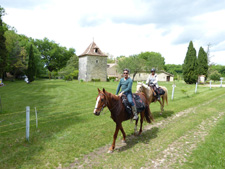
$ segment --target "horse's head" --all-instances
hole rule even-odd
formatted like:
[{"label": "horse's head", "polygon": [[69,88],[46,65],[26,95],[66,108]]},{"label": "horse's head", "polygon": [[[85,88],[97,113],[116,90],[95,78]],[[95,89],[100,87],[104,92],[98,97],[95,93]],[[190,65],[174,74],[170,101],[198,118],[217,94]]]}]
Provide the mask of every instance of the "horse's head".
[{"label": "horse's head", "polygon": [[98,95],[96,99],[96,103],[95,108],[93,113],[96,115],[100,115],[101,111],[105,108],[103,107],[106,107],[107,103],[107,99],[106,97],[105,90],[103,87],[103,91],[102,91],[98,89]]},{"label": "horse's head", "polygon": [[137,82],[136,93],[144,92],[143,91],[143,83],[141,82]]}]

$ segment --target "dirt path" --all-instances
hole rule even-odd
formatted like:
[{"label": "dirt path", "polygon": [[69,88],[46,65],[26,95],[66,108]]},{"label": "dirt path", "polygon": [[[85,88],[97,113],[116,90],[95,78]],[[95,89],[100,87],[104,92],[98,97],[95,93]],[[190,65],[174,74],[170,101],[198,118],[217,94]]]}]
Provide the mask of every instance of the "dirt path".
[{"label": "dirt path", "polygon": [[[173,168],[172,165],[176,163],[182,163],[186,161],[186,156],[192,152],[196,147],[198,143],[204,140],[209,131],[216,123],[220,118],[220,117],[224,115],[224,112],[219,112],[214,115],[208,119],[202,121],[201,124],[192,130],[191,130],[183,136],[171,143],[167,148],[160,152],[158,154],[154,159],[150,159],[142,168]],[[109,155],[106,153],[111,145],[107,145],[102,147],[95,151],[86,155],[80,160],[75,159],[74,163],[71,164],[69,168],[87,168],[85,167],[91,168],[97,164],[98,164],[98,160],[107,159]],[[195,110],[201,106],[207,105],[219,98],[216,98],[209,101],[192,108],[190,108],[184,111],[179,112],[168,118],[152,125],[148,125],[144,127],[143,133],[157,127],[158,128],[165,128],[170,124],[178,120],[182,117],[189,116],[187,115],[191,113],[195,113]],[[115,151],[119,151],[125,147],[127,143],[122,143],[117,140],[116,147]],[[132,135],[126,139],[131,140],[136,137]],[[60,168],[62,167],[57,167]]]}]

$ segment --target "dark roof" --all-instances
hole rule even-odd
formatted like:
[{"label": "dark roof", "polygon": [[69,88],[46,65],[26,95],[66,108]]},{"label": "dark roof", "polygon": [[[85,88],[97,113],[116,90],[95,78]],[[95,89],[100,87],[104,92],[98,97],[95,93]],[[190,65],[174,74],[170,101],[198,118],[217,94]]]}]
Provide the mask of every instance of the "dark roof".
[{"label": "dark roof", "polygon": [[95,43],[94,41],[93,41],[84,52],[80,55],[77,57],[88,56],[86,55],[91,56],[103,56],[107,57],[108,56],[104,54]]}]

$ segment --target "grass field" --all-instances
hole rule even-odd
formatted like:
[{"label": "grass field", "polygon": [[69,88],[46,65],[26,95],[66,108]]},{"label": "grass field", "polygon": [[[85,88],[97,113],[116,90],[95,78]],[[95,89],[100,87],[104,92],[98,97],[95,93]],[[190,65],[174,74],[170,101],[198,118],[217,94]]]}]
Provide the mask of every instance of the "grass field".
[{"label": "grass field", "polygon": [[[115,123],[111,120],[109,111],[106,108],[103,113],[98,117],[93,115],[93,111],[95,104],[97,93],[97,88],[104,88],[110,92],[115,93],[118,82],[84,82],[74,81],[66,82],[62,80],[38,80],[28,85],[23,81],[7,82],[5,86],[0,88],[0,93],[3,112],[0,113],[0,168],[46,168],[67,167],[76,160],[82,161],[84,155],[94,152],[99,148],[111,143],[115,127]],[[139,168],[151,166],[147,160],[156,158],[173,143],[182,137],[187,135],[187,139],[191,139],[187,133],[190,131],[194,132],[201,123],[217,115],[225,110],[225,101],[224,88],[214,88],[211,90],[206,87],[199,86],[195,95],[195,85],[187,85],[182,82],[176,82],[174,101],[171,100],[172,82],[161,82],[160,85],[167,86],[169,93],[169,105],[165,107],[165,111],[163,115],[159,115],[160,110],[158,102],[151,104],[151,111],[154,113],[155,123],[165,122],[164,125],[178,113],[192,107],[197,107],[194,114],[192,111],[189,116],[183,116],[163,127],[156,127],[143,133],[143,136],[129,140],[126,147],[123,151],[116,152],[111,155],[104,155],[104,159],[98,159],[98,163],[92,165],[91,167],[102,168],[120,168],[124,167],[129,168],[130,166]],[[225,118],[222,113],[221,120],[210,127],[204,141],[199,143],[182,164],[178,162],[174,162],[171,166],[180,168],[180,166],[187,168],[210,168],[211,161],[218,160],[219,162],[212,165],[215,168],[221,168],[225,162],[220,155],[225,156],[223,139],[220,138],[225,136],[221,131],[225,126]],[[25,142],[25,110],[26,106],[31,106],[31,118],[30,141]],[[123,123],[124,128],[127,135],[131,136],[133,133],[134,124],[128,121]],[[36,129],[34,108],[37,107],[39,124]],[[219,101],[215,100],[205,106],[198,107],[198,106],[218,97]],[[217,150],[221,150],[219,155],[215,155],[211,159],[210,154]],[[133,85],[133,93],[136,89],[136,82]],[[87,163],[83,167],[90,167]],[[116,140],[119,142],[121,137]],[[138,162],[134,160],[138,158]]]}]

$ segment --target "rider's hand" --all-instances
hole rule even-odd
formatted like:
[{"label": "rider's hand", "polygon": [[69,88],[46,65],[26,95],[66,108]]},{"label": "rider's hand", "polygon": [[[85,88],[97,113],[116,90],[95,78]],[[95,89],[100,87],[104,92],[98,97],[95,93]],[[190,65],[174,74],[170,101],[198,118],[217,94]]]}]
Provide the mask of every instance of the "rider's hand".
[{"label": "rider's hand", "polygon": [[123,93],[121,93],[117,96],[121,97]]}]

